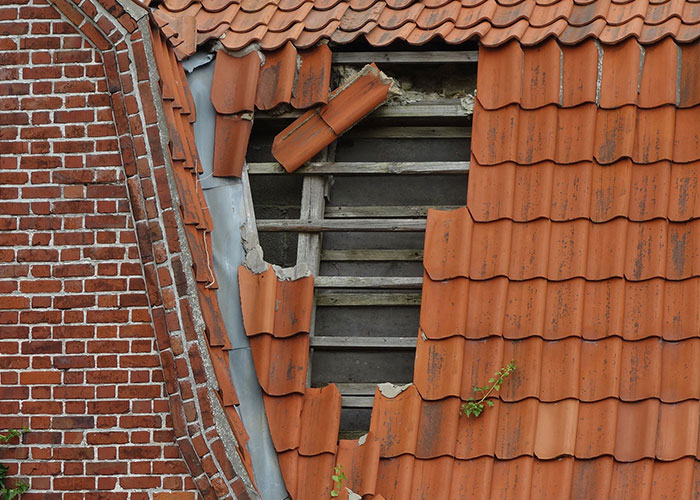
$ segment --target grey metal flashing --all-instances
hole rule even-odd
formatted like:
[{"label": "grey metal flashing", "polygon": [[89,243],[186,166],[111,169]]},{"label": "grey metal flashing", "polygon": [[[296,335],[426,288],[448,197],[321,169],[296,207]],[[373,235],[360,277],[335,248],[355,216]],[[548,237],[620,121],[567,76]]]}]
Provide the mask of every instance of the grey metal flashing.
[{"label": "grey metal flashing", "polygon": [[246,219],[244,204],[246,187],[240,179],[212,177],[213,165],[215,111],[210,100],[210,92],[213,76],[214,64],[204,62],[193,67],[187,77],[197,112],[197,120],[194,125],[196,145],[204,173],[199,179],[215,228],[212,232],[213,267],[219,286],[217,295],[222,315],[232,347],[229,356],[232,376],[240,402],[237,408],[250,439],[248,446],[258,489],[264,500],[282,500],[288,498],[270,433],[262,399],[262,392],[258,383],[249,342],[244,332],[238,284],[238,266],[242,264],[246,256],[243,246],[241,228]]},{"label": "grey metal flashing", "polygon": [[[237,475],[242,479],[250,498],[259,498],[251,480],[236,449],[238,443],[234,435],[227,418],[218,398],[212,391],[218,388],[218,384],[210,358],[206,338],[200,333],[197,341],[203,364],[207,375],[209,398],[212,407],[216,430],[221,437],[228,458],[231,462]],[[158,83],[160,79],[151,42],[149,19],[146,14],[139,18],[137,24],[141,32],[148,66],[149,80],[158,122],[159,137],[163,151],[167,151],[169,146],[169,133],[162,105],[162,101]],[[199,305],[199,301],[196,289],[196,282],[193,275],[192,259],[187,245],[183,245],[180,253],[187,282],[189,301],[192,307],[193,319],[198,332],[204,332],[204,321]],[[180,202],[172,170],[173,166],[168,155],[165,155],[166,174],[172,199],[175,206]],[[174,210],[178,234],[180,241],[187,241],[184,229],[184,224],[178,210]],[[133,9],[143,9],[129,0],[119,0],[126,10],[125,4],[132,4]]]}]

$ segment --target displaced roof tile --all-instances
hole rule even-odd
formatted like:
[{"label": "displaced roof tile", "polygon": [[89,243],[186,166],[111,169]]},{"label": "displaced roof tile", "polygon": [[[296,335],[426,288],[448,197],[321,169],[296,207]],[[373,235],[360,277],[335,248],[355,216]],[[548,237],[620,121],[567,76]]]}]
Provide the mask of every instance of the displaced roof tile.
[{"label": "displaced roof tile", "polygon": [[305,394],[309,350],[309,336],[304,333],[284,338],[276,338],[269,334],[256,335],[250,338],[250,346],[259,383],[265,393],[272,396],[284,396],[292,393]]},{"label": "displaced roof tile", "polygon": [[215,124],[215,133],[213,167],[213,175],[219,177],[241,177],[250,135],[252,128],[252,120],[247,119],[236,115],[227,115],[217,114]]}]

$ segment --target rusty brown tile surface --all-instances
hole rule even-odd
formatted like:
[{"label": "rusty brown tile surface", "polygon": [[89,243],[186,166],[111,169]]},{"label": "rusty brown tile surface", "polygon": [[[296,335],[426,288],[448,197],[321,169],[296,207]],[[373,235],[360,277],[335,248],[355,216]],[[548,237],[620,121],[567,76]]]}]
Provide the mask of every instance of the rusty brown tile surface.
[{"label": "rusty brown tile surface", "polygon": [[685,44],[700,38],[700,6],[689,0],[667,0],[656,2],[641,0],[619,3],[603,0],[584,2],[569,0],[554,0],[547,2],[499,0],[390,0],[332,0],[320,2],[305,0],[271,1],[199,0],[171,0],[162,3],[154,10],[157,21],[169,38],[180,58],[190,56],[206,38],[195,37],[196,31],[211,32],[216,24],[222,23],[228,29],[217,33],[226,47],[235,51],[262,40],[268,30],[277,33],[287,30],[294,23],[300,23],[300,27],[278,42],[277,47],[290,40],[297,48],[307,48],[323,39],[347,43],[363,35],[371,45],[383,46],[398,38],[416,46],[436,37],[452,43],[460,43],[478,35],[484,45],[494,47],[516,40],[526,46],[534,46],[550,38],[558,39],[567,44],[577,44],[589,38],[597,38],[608,45],[622,42],[652,44],[669,37]]}]

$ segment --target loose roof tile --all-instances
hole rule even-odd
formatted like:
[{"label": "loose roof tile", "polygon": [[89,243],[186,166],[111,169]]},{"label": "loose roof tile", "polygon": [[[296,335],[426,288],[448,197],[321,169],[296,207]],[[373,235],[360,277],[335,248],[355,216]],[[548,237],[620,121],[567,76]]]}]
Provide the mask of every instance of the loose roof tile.
[{"label": "loose roof tile", "polygon": [[[311,110],[296,120],[275,137],[271,152],[288,172],[293,172],[356,123],[383,103],[387,98],[391,81],[381,73],[375,65],[367,65],[351,79],[332,93],[327,104],[315,110]],[[330,59],[330,51],[327,58]],[[362,102],[361,106],[356,104]]]}]

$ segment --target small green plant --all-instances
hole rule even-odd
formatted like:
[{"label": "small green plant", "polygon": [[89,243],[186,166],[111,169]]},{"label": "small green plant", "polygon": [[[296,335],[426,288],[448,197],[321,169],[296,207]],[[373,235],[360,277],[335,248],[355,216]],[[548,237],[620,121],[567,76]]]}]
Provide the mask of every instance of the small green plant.
[{"label": "small green plant", "polygon": [[331,497],[335,498],[339,496],[342,483],[346,478],[345,474],[342,470],[342,465],[334,466],[334,474],[332,475],[332,479],[334,483],[334,487],[331,492]]},{"label": "small green plant", "polygon": [[494,391],[499,391],[504,379],[510,375],[516,368],[515,361],[511,360],[507,365],[496,372],[493,377],[488,380],[488,384],[482,387],[476,386],[473,387],[474,392],[482,396],[477,400],[473,397],[461,405],[460,412],[469,417],[479,417],[486,407],[494,407],[494,401],[487,399]]},{"label": "small green plant", "polygon": [[[21,481],[17,482],[13,488],[9,488],[4,484],[7,477],[8,467],[4,465],[0,464],[0,500],[12,500],[13,498],[18,497],[30,488],[28,483]],[[11,429],[5,434],[0,434],[0,443],[4,444],[16,437],[20,437],[29,430],[26,427],[21,429]]]}]

